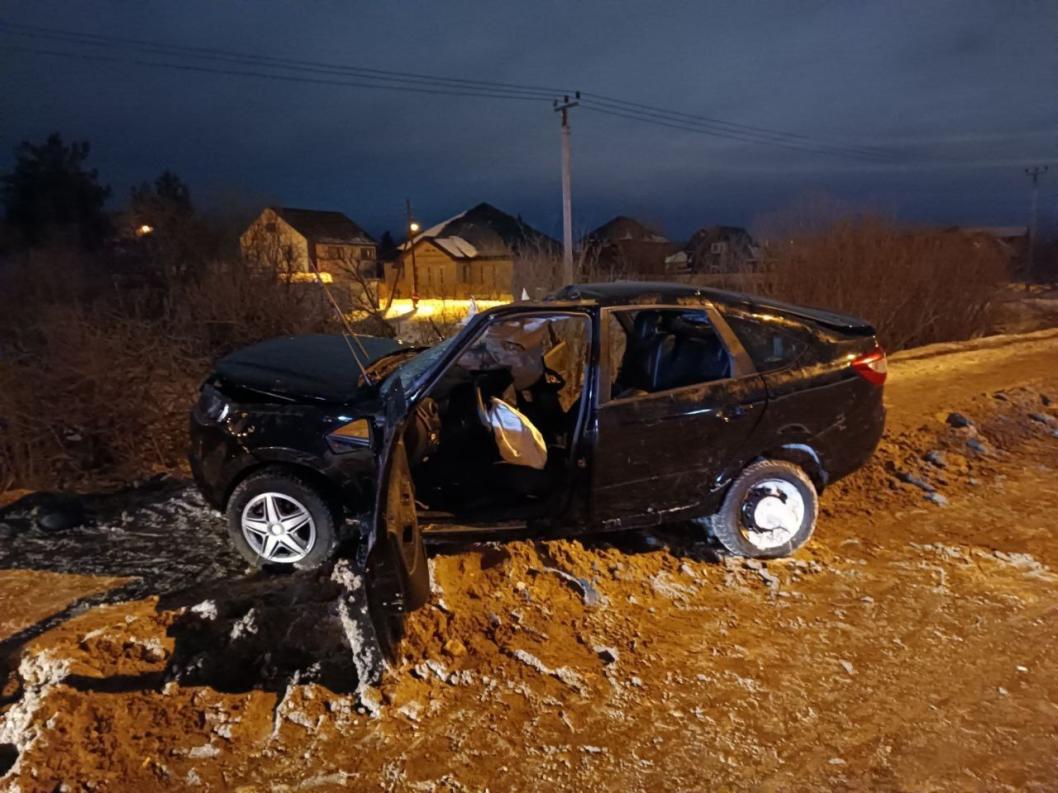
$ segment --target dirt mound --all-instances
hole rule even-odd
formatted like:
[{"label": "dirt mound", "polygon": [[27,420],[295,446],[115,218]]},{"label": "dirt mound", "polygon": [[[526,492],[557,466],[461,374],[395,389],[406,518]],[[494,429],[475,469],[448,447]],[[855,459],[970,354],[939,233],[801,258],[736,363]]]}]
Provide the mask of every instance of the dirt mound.
[{"label": "dirt mound", "polygon": [[[1054,556],[1038,549],[1050,526],[1010,525],[1004,514],[1050,475],[1032,463],[1053,464],[1058,412],[1038,391],[1021,388],[950,406],[909,432],[885,438],[872,464],[827,492],[819,534],[796,558],[766,562],[725,557],[696,525],[581,540],[495,542],[444,547],[431,555],[433,598],[409,618],[399,658],[381,679],[360,581],[347,566],[285,577],[226,579],[177,594],[94,608],[30,641],[0,697],[0,763],[12,766],[4,780],[31,790],[69,786],[148,790],[209,786],[215,789],[430,789],[570,787],[582,780],[626,780],[631,788],[700,787],[706,767],[719,786],[789,788],[791,766],[806,787],[912,788],[924,756],[955,757],[940,771],[957,774],[977,745],[986,755],[996,749],[987,724],[1023,725],[1033,711],[1004,704],[1035,675],[1046,684]],[[968,718],[989,704],[965,746],[943,742],[950,725],[930,708],[961,696],[944,718]],[[1054,736],[1052,731],[1018,728],[1043,758]],[[162,531],[166,518],[148,524],[133,514],[105,525]],[[176,525],[190,527],[194,505],[178,494]],[[972,681],[964,695],[947,692],[947,678]],[[1031,630],[1041,648],[1021,647],[1016,638]],[[925,748],[926,728],[942,738]],[[1020,647],[1016,666],[1002,655]],[[892,710],[895,721],[869,726]],[[986,485],[996,504],[979,500]],[[969,420],[948,422],[952,410]],[[1006,483],[1013,470],[1026,480]]]}]

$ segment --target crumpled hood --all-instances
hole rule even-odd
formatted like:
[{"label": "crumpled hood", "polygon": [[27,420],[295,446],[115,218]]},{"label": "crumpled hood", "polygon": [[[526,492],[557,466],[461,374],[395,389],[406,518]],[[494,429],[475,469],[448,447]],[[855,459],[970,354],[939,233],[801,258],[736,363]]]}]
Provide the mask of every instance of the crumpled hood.
[{"label": "crumpled hood", "polygon": [[[361,371],[343,336],[319,334],[281,337],[260,342],[238,350],[219,360],[214,367],[214,374],[226,383],[292,399],[344,403],[356,397],[363,387],[359,385]],[[406,346],[395,340],[371,336],[361,336],[349,340],[357,357],[364,366]]]}]

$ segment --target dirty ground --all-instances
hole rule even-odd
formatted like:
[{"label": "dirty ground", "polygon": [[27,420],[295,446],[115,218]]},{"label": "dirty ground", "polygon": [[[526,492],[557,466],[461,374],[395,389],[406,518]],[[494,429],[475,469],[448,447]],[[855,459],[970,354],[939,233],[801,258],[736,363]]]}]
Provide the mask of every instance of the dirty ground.
[{"label": "dirty ground", "polygon": [[761,563],[725,557],[693,526],[581,541],[450,544],[433,549],[434,600],[411,618],[400,657],[375,684],[372,625],[361,610],[361,581],[343,565],[286,582],[249,578],[224,537],[222,524],[182,482],[154,482],[89,503],[95,524],[48,535],[9,514],[0,554],[0,790],[621,790],[1053,790],[1058,788],[1058,561],[1054,515],[1058,514],[1058,333],[913,350],[893,358],[888,389],[891,428],[870,466],[825,493],[816,538],[793,559]]}]

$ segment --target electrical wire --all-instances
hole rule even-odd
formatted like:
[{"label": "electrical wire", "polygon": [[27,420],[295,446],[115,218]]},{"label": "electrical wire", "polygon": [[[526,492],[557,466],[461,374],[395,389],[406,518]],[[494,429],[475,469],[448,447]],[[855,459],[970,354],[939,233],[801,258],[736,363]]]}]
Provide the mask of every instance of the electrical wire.
[{"label": "electrical wire", "polygon": [[[168,44],[131,38],[12,23],[0,20],[0,32],[79,46],[119,48],[157,56],[194,58],[224,64],[225,68],[56,50],[20,47],[13,48],[52,56],[132,63],[150,67],[294,82],[453,96],[531,101],[550,100],[556,95],[572,95],[574,91],[557,87],[451,77],[234,52],[222,49]],[[830,155],[877,161],[902,162],[901,154],[890,150],[824,140],[803,134],[743,124],[667,109],[597,93],[582,92],[581,106],[595,112],[736,141]],[[357,80],[326,79],[322,77],[302,77],[291,73],[353,77]],[[256,69],[230,68],[232,64]]]}]

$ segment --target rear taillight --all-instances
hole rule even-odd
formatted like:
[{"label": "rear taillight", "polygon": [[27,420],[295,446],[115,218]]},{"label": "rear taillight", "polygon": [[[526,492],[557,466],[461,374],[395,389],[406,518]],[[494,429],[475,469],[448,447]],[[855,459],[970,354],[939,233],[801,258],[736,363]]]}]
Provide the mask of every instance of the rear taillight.
[{"label": "rear taillight", "polygon": [[887,374],[887,358],[884,350],[879,346],[869,353],[856,357],[851,363],[852,368],[863,378],[873,385],[880,386],[884,384]]}]

